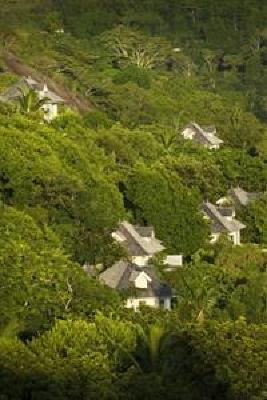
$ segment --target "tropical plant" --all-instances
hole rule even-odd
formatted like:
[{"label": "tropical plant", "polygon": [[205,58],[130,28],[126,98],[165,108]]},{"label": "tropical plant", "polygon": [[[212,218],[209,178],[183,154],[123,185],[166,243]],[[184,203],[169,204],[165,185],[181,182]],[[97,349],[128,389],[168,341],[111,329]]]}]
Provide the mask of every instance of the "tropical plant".
[{"label": "tropical plant", "polygon": [[47,101],[47,98],[45,97],[41,99],[39,99],[38,94],[34,90],[30,88],[26,90],[25,90],[21,88],[20,91],[20,95],[16,98],[18,99],[19,109],[21,113],[26,113],[26,114],[39,112],[43,106]]}]

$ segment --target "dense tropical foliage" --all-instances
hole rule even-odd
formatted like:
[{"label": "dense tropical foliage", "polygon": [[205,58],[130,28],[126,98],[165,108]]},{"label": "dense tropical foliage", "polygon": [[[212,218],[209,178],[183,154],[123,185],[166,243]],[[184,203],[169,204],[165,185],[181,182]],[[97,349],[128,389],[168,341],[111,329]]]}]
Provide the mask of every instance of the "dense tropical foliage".
[{"label": "dense tropical foliage", "polygon": [[[267,197],[267,139],[266,135],[267,113],[267,4],[260,0],[134,0],[0,0],[0,94],[23,75],[31,74],[36,78],[48,80],[67,101],[51,124],[44,123],[40,104],[32,91],[25,92],[18,104],[0,102],[0,400],[126,399],[206,400],[264,400],[267,396],[266,326],[267,318]],[[86,262],[106,269],[123,255],[123,250],[112,241],[111,233],[123,218],[135,223],[154,226],[157,237],[163,241],[168,254],[184,254],[185,266],[174,272],[167,272],[160,257],[154,260],[158,274],[177,291],[173,311],[143,309],[137,313],[124,309],[122,296],[86,274],[82,267]],[[247,206],[236,209],[237,217],[246,224],[242,236],[243,246],[234,247],[224,236],[214,247],[209,244],[209,226],[201,214],[201,203],[206,200],[213,202],[238,185],[250,192],[261,192],[261,196]],[[224,145],[218,150],[212,151],[182,139],[181,130],[192,121],[205,125],[215,125]]]}]

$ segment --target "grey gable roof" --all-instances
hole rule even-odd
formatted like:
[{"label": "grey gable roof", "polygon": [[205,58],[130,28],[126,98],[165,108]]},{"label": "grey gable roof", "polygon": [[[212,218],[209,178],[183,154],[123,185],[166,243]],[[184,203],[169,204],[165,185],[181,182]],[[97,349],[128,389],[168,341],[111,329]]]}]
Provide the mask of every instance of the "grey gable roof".
[{"label": "grey gable roof", "polygon": [[137,226],[135,225],[134,227],[136,231],[137,231],[140,236],[149,238],[154,237],[154,229],[151,227],[147,227]]},{"label": "grey gable roof", "polygon": [[[132,263],[122,260],[121,260],[103,272],[99,275],[100,280],[108,286],[115,289],[121,291],[130,289],[134,289],[134,297],[140,298],[147,297],[172,297],[172,291],[171,287],[163,283],[161,283],[152,267],[140,267]],[[151,279],[151,282],[148,282],[148,287],[145,289],[138,289],[134,287],[134,277],[136,277],[142,272],[146,273]]]},{"label": "grey gable roof", "polygon": [[193,128],[196,134],[196,136],[200,137],[200,141],[203,142],[205,142],[212,145],[219,145],[223,143],[223,140],[219,139],[215,134],[216,132],[216,128],[214,127],[210,127],[202,128],[201,126],[194,122],[193,122],[189,124],[188,127]]},{"label": "grey gable roof", "polygon": [[[23,77],[17,82],[9,88],[7,90],[1,97],[2,101],[11,101],[16,99],[21,96],[21,90],[26,87],[27,87],[37,92],[42,92],[46,84],[42,84],[38,82],[30,77]],[[60,104],[65,102],[65,100],[54,92],[48,89],[45,93],[45,97],[49,100],[47,101],[53,104]]]},{"label": "grey gable roof", "polygon": [[218,208],[217,206],[217,209],[222,216],[225,217],[234,217],[235,215],[235,211],[233,207],[223,207],[219,206]]},{"label": "grey gable roof", "polygon": [[207,126],[205,125],[204,127],[202,124],[202,128],[205,132],[209,133],[216,134],[216,129],[215,125]]},{"label": "grey gable roof", "polygon": [[160,241],[153,236],[153,228],[139,227],[134,226],[126,221],[120,223],[118,230],[114,233],[121,238],[121,242],[126,248],[128,252],[131,256],[151,256],[164,250],[164,247]]},{"label": "grey gable roof", "polygon": [[203,206],[203,210],[206,215],[212,220],[212,233],[220,233],[227,232],[229,233],[238,231],[245,228],[246,226],[239,221],[235,219],[230,220],[228,219],[220,213],[219,209],[216,208],[216,206],[208,202],[206,202]]},{"label": "grey gable roof", "polygon": [[25,78],[23,78],[8,88],[1,96],[2,99],[6,101],[9,101],[21,96],[21,92],[20,89],[21,89],[26,85]]},{"label": "grey gable roof", "polygon": [[122,260],[113,265],[113,266],[107,269],[99,275],[101,281],[102,281],[108,286],[115,289],[119,287],[120,286],[120,282],[125,274],[126,274],[129,267],[129,262]]},{"label": "grey gable roof", "polygon": [[234,201],[236,203],[239,205],[243,206],[247,206],[249,203],[250,202],[257,199],[262,195],[261,193],[251,192],[247,192],[241,188],[239,187],[237,187],[230,190],[229,189],[229,194],[230,196]]}]

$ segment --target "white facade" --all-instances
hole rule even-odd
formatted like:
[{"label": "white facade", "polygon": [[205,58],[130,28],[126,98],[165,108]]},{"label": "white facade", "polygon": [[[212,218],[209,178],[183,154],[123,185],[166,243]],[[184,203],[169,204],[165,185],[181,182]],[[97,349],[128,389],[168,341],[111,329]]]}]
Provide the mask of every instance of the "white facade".
[{"label": "white facade", "polygon": [[239,245],[241,244],[240,237],[240,231],[235,231],[237,232],[232,232],[228,235],[232,241],[233,241],[234,245]]},{"label": "white facade", "polygon": [[220,236],[220,234],[218,233],[215,234],[214,232],[212,235],[211,233],[211,238],[210,243],[213,244],[217,242]]},{"label": "white facade", "polygon": [[181,255],[167,255],[164,261],[163,262],[165,266],[166,264],[166,270],[168,271],[172,271],[177,268],[183,266],[183,256]]},{"label": "white facade", "polygon": [[144,272],[140,272],[138,276],[135,278],[134,283],[135,287],[141,289],[147,289],[148,285],[148,283],[152,281],[152,279]]},{"label": "white facade", "polygon": [[[227,235],[233,243],[235,245],[239,245],[241,244],[240,235],[240,231],[235,231],[237,232],[231,232]],[[211,236],[210,244],[211,243],[213,244],[217,242],[220,236],[220,233],[213,233]]]},{"label": "white facade", "polygon": [[[51,102],[48,98],[47,101],[42,107],[42,108],[44,112],[44,119],[46,122],[50,122],[55,118],[57,117],[58,113],[58,104]],[[48,95],[48,88],[47,84],[44,84],[43,89],[43,90],[37,92],[40,100],[41,100],[45,99]]]},{"label": "white facade", "polygon": [[183,130],[182,134],[185,139],[192,140],[195,135],[195,133],[194,129],[193,129],[189,127],[187,127],[187,128]]},{"label": "white facade", "polygon": [[58,113],[58,109],[57,104],[55,104],[47,103],[43,105],[42,108],[44,112],[44,119],[46,122],[50,122],[55,118],[57,117]]},{"label": "white facade", "polygon": [[165,310],[170,310],[171,308],[171,298],[163,298],[161,299],[157,297],[145,297],[143,298],[129,298],[127,299],[125,307],[127,308],[131,308],[137,311],[141,305],[145,305],[154,308],[158,308],[162,306]]},{"label": "white facade", "polygon": [[206,144],[203,146],[211,150],[214,149],[219,149],[220,147],[220,145],[218,144]]},{"label": "white facade", "polygon": [[132,263],[137,265],[141,267],[143,267],[147,265],[149,260],[152,257],[150,256],[136,256],[132,257]]}]

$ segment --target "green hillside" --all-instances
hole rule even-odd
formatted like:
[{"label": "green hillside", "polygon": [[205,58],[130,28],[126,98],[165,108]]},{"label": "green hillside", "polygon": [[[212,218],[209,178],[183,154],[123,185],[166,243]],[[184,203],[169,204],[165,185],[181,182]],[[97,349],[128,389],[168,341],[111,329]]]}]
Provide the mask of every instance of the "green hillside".
[{"label": "green hillside", "polygon": [[[267,373],[265,352],[267,307],[266,253],[267,237],[267,3],[259,0],[134,0],[0,0],[0,96],[23,76],[30,75],[38,81],[46,83],[67,102],[52,123],[44,123],[42,110],[28,92],[20,102],[0,101],[0,400],[135,399],[198,400],[265,400],[267,392],[265,377]],[[176,290],[176,306],[170,312],[145,308],[137,314],[123,307],[124,295],[107,287],[85,273],[82,266],[88,263],[104,270],[126,255],[124,250],[112,240],[111,234],[122,219],[141,226],[154,226],[156,235],[165,245],[167,254],[184,254],[184,268],[171,273],[164,270],[161,259],[154,260],[161,278]],[[247,226],[242,232],[242,246],[234,246],[224,236],[214,245],[210,245],[210,225],[203,217],[201,206],[206,201],[213,203],[237,186],[262,195],[246,207],[236,209],[236,217]],[[219,149],[211,150],[182,137],[182,130],[192,122],[204,126],[215,126],[217,135],[224,143]]]}]

